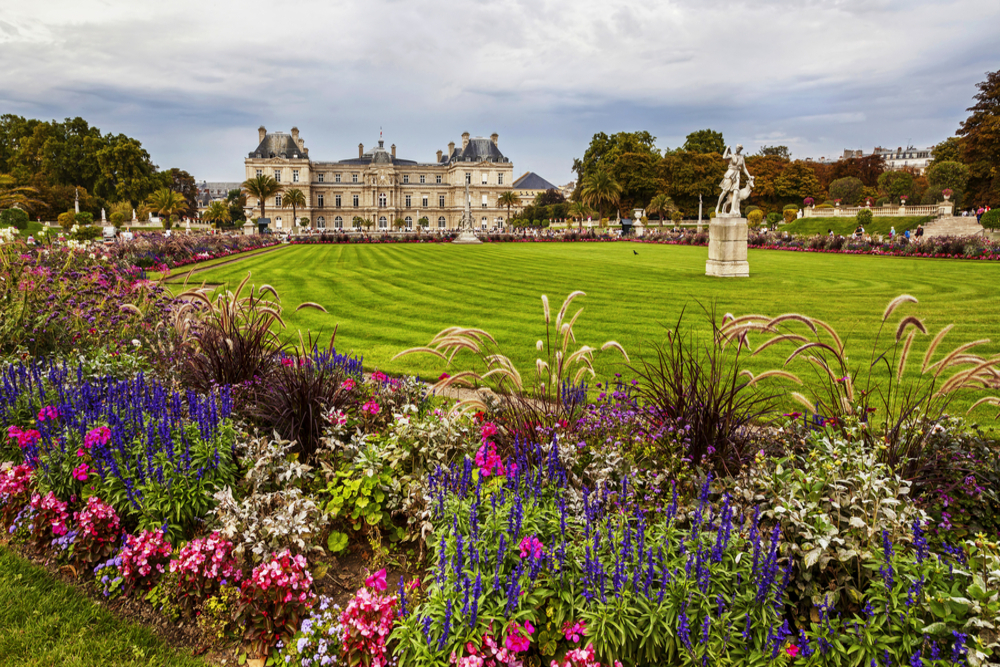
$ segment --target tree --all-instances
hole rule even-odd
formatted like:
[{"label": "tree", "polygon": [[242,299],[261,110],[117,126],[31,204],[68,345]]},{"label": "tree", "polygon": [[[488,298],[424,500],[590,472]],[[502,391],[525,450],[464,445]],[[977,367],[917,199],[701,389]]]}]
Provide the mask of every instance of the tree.
[{"label": "tree", "polygon": [[245,196],[257,198],[261,213],[260,218],[266,218],[266,200],[282,191],[282,186],[272,177],[266,174],[262,174],[246,180],[242,184],[242,191]]},{"label": "tree", "polygon": [[583,228],[582,223],[583,217],[588,217],[592,215],[592,210],[585,202],[579,201],[577,202],[573,202],[569,205],[568,210],[569,215],[578,221],[581,233]]},{"label": "tree", "polygon": [[418,221],[418,225],[421,227],[425,228],[425,229],[429,227],[430,219],[426,216],[422,216]]},{"label": "tree", "polygon": [[499,195],[498,200],[498,206],[507,208],[507,214],[506,221],[509,225],[510,217],[510,212],[511,208],[519,205],[520,200],[517,194],[511,190],[507,190]]},{"label": "tree", "polygon": [[362,218],[361,225],[366,228],[369,232],[374,225],[374,221],[369,218]]},{"label": "tree", "polygon": [[606,206],[616,206],[621,192],[621,187],[607,171],[600,171],[585,178],[581,192],[581,198],[583,202],[601,211],[602,217]]},{"label": "tree", "polygon": [[58,223],[63,230],[67,232],[75,225],[75,215],[73,210],[70,210],[58,215],[57,220]]},{"label": "tree", "polygon": [[904,196],[911,198],[914,191],[914,175],[905,171],[889,171],[883,173],[878,180],[878,184],[879,190],[883,196],[889,197],[892,203],[897,203],[900,197]]},{"label": "tree", "polygon": [[949,138],[934,146],[932,150],[932,165],[938,162],[943,162],[947,161],[954,162],[960,162],[962,158],[962,142],[960,138],[956,137],[949,137]]},{"label": "tree", "polygon": [[217,200],[211,202],[207,208],[202,214],[201,219],[214,223],[216,227],[221,227],[226,223],[231,222],[230,209],[225,202]]},{"label": "tree", "polygon": [[296,213],[298,207],[306,207],[307,203],[305,194],[299,188],[290,188],[283,193],[281,205],[283,209],[291,208],[293,213],[293,221],[297,220]]},{"label": "tree", "polygon": [[28,211],[46,207],[46,203],[36,198],[38,192],[35,188],[17,185],[14,178],[8,175],[0,174],[0,209],[6,209],[16,206]]},{"label": "tree", "polygon": [[621,155],[615,164],[611,174],[621,187],[621,191],[619,195],[619,207],[625,210],[630,210],[645,204],[663,186],[657,176],[657,166],[662,158],[658,154],[629,152]]},{"label": "tree", "polygon": [[975,206],[1000,206],[1000,70],[987,74],[987,80],[978,84],[979,93],[973,97],[977,103],[968,109],[972,114],[961,124],[958,135],[962,137],[962,160],[969,168],[969,178],[967,186],[967,201]]},{"label": "tree", "polygon": [[710,203],[717,199],[718,187],[726,170],[726,164],[720,153],[700,153],[684,151],[674,151],[661,160],[659,171],[664,193],[671,197],[675,205],[682,210],[697,211],[700,195],[705,196]]},{"label": "tree", "polygon": [[0,223],[4,226],[11,226],[20,231],[27,230],[29,219],[27,212],[19,208],[15,207],[0,211]]},{"label": "tree", "polygon": [[394,228],[398,231],[403,229],[406,224],[404,219],[400,217],[395,218],[392,223]]},{"label": "tree", "polygon": [[783,170],[782,174],[775,180],[775,192],[784,200],[801,202],[804,198],[819,195],[820,187],[819,180],[809,164],[800,160],[789,163]]},{"label": "tree", "polygon": [[829,187],[829,194],[832,199],[840,199],[843,204],[849,206],[855,206],[860,202],[863,196],[864,186],[860,179],[853,177],[847,177],[834,180]]},{"label": "tree", "polygon": [[246,220],[246,216],[244,210],[246,206],[246,198],[241,189],[234,189],[227,192],[227,201],[229,210],[230,220],[233,223],[242,222]]},{"label": "tree", "polygon": [[693,132],[687,135],[683,150],[688,152],[701,153],[716,153],[722,155],[726,147],[722,133],[714,131],[710,129],[706,129]]},{"label": "tree", "polygon": [[767,156],[779,157],[787,161],[791,161],[791,154],[787,146],[782,145],[774,146],[763,145],[756,155],[764,157]]},{"label": "tree", "polygon": [[352,224],[355,229],[361,229],[364,220],[361,216],[355,215],[352,220]]},{"label": "tree", "polygon": [[190,217],[195,217],[197,210],[197,202],[198,188],[195,179],[187,171],[176,168],[172,168],[164,174],[164,179],[168,181],[165,185],[171,190],[180,194],[185,198],[186,204],[185,209],[177,212]]},{"label": "tree", "polygon": [[572,200],[579,200],[582,195],[583,181],[601,171],[614,175],[616,165],[621,156],[631,153],[650,156],[658,161],[661,156],[660,152],[655,146],[655,137],[645,130],[635,132],[620,132],[610,136],[604,133],[595,133],[582,159],[574,159],[573,169],[577,174],[577,187],[572,196]]},{"label": "tree", "polygon": [[759,206],[767,211],[779,209],[782,204],[781,199],[777,193],[775,182],[789,163],[786,158],[775,155],[757,155],[747,157],[746,162],[747,169],[754,177],[755,181],[749,203]]},{"label": "tree", "polygon": [[145,200],[157,187],[156,167],[151,161],[148,152],[144,150],[139,142],[124,135],[106,137],[106,146],[96,153],[98,172],[92,191],[100,197],[113,201],[127,200],[136,202]]},{"label": "tree", "polygon": [[121,226],[126,220],[132,220],[132,207],[130,201],[123,201],[112,204],[109,214],[109,220],[114,221],[116,215],[121,215],[121,223],[115,225],[116,228]]},{"label": "tree", "polygon": [[156,213],[161,219],[164,229],[169,230],[174,222],[170,219],[179,211],[183,211],[187,204],[185,199],[182,194],[173,191],[167,188],[162,188],[152,193],[145,203],[147,208]]},{"label": "tree", "polygon": [[[864,186],[870,188],[876,187],[879,176],[885,171],[885,165],[884,158],[880,155],[874,154],[858,158],[850,158],[838,161],[830,167],[830,182],[841,178],[854,177],[861,181]],[[829,188],[829,183],[825,184],[821,183],[824,189]]]},{"label": "tree", "polygon": [[946,189],[952,190],[952,199],[955,203],[956,208],[960,206],[968,183],[970,172],[969,168],[960,162],[950,161],[935,161],[926,169],[926,175],[928,186],[926,197],[932,199],[926,203],[936,203],[942,195],[942,191]]},{"label": "tree", "polygon": [[673,201],[668,195],[660,193],[653,197],[646,208],[647,214],[656,214],[662,225],[667,216],[669,216],[675,208]]}]

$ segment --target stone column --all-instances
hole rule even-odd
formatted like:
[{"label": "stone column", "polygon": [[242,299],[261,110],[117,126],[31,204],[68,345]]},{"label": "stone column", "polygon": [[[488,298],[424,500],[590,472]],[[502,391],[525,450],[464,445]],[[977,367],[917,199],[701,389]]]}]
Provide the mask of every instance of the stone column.
[{"label": "stone column", "polygon": [[709,246],[708,259],[706,265],[706,275],[721,277],[749,277],[749,265],[747,259],[748,227],[746,218],[727,215],[719,215],[709,221]]}]

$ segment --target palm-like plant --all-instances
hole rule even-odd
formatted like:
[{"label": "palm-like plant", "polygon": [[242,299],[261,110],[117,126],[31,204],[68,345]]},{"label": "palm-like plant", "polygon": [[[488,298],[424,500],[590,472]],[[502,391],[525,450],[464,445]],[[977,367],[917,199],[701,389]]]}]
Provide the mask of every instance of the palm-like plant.
[{"label": "palm-like plant", "polygon": [[659,194],[654,196],[647,207],[647,212],[657,214],[659,218],[661,226],[667,215],[671,213],[675,207],[671,198],[665,194]]},{"label": "palm-like plant", "polygon": [[48,206],[42,201],[31,197],[39,192],[35,188],[24,186],[17,186],[14,178],[8,175],[0,174],[0,209],[6,209],[15,206],[29,211],[37,207],[44,208]]},{"label": "palm-like plant", "polygon": [[297,208],[307,206],[307,201],[305,195],[299,188],[291,188],[284,193],[282,200],[282,208],[291,208],[293,213],[293,221],[298,219],[296,215]]},{"label": "palm-like plant", "polygon": [[606,206],[617,206],[622,189],[621,185],[607,172],[602,170],[588,176],[584,180],[581,192],[583,201],[601,212],[602,216]]},{"label": "palm-like plant", "polygon": [[272,177],[263,174],[247,180],[242,183],[242,192],[244,195],[256,198],[259,204],[261,213],[260,217],[264,219],[266,211],[265,205],[267,198],[272,197],[282,191],[282,186]]},{"label": "palm-like plant", "polygon": [[214,223],[217,225],[231,221],[231,216],[228,205],[223,201],[213,201],[208,207],[202,215],[202,219]]},{"label": "palm-like plant", "polygon": [[162,188],[153,192],[147,200],[146,205],[148,209],[156,213],[162,219],[162,223],[165,229],[169,230],[172,225],[171,216],[178,212],[187,208],[187,202],[184,196],[167,188]]},{"label": "palm-like plant", "polygon": [[570,204],[568,211],[570,216],[578,220],[581,233],[582,231],[582,219],[592,214],[592,209],[584,201],[577,201]]},{"label": "palm-like plant", "polygon": [[511,190],[507,190],[498,197],[498,205],[507,208],[507,214],[506,223],[509,224],[510,214],[510,210],[512,206],[517,206],[520,202],[518,195]]}]

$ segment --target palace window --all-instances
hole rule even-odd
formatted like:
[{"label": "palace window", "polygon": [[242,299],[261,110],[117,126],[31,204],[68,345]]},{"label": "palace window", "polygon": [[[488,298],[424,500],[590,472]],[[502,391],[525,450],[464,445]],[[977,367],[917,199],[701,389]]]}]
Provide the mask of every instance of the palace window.
[{"label": "palace window", "polygon": [[438,227],[442,229],[446,227],[446,219],[443,215],[438,218]]},{"label": "palace window", "polygon": [[341,174],[338,173],[334,175],[334,182],[336,183],[340,183],[341,181]]},{"label": "palace window", "polygon": [[428,205],[428,199],[429,199],[427,195],[422,196],[422,207],[427,209]]},{"label": "palace window", "polygon": [[257,169],[256,172],[256,176],[259,177],[263,175],[263,170],[261,169]]},{"label": "palace window", "polygon": [[275,169],[274,172],[274,177],[275,181],[280,182],[281,180],[281,170],[279,169]]},{"label": "palace window", "polygon": [[404,184],[408,184],[409,182],[409,175],[404,174],[402,178],[402,183]]},{"label": "palace window", "polygon": [[292,172],[292,182],[295,183],[299,182],[299,170],[297,169],[293,169]]},{"label": "palace window", "polygon": [[471,172],[467,172],[466,174],[465,172],[465,183],[467,184],[471,184],[471,180],[472,176]]},{"label": "palace window", "polygon": [[321,229],[325,229],[326,225],[325,218],[321,216],[317,218],[317,228]]},{"label": "palace window", "polygon": [[323,173],[319,173],[318,176],[318,182],[323,183],[325,180],[325,174]]},{"label": "palace window", "polygon": [[419,178],[419,183],[421,184],[425,184],[426,180],[425,179],[425,175],[420,175]]},{"label": "palace window", "polygon": [[358,174],[354,173],[356,174],[352,174],[352,182],[354,183],[358,183]]},{"label": "palace window", "polygon": [[387,229],[388,225],[388,222],[386,217],[384,216],[380,216],[378,221],[378,225],[379,229]]},{"label": "palace window", "polygon": [[412,226],[413,221],[412,217],[408,216],[407,215],[404,219],[405,223],[405,227],[407,230],[411,230],[413,225]]},{"label": "palace window", "polygon": [[339,208],[340,206],[341,208],[341,195],[337,194],[339,195],[335,195],[335,206]]},{"label": "palace window", "polygon": [[483,193],[482,197],[482,201],[481,206],[484,208],[488,207],[487,206],[487,195]]},{"label": "palace window", "polygon": [[436,184],[441,184],[442,182],[442,177],[439,173],[435,178],[436,178]]},{"label": "palace window", "polygon": [[481,220],[481,228],[485,230],[486,229],[488,228],[488,221],[486,217],[482,217]]},{"label": "palace window", "polygon": [[353,206],[358,208],[359,204],[359,196],[357,195],[353,195]]},{"label": "palace window", "polygon": [[483,185],[487,185],[488,183],[488,179],[489,175],[488,172],[483,171],[481,176],[482,184]]},{"label": "palace window", "polygon": [[385,194],[386,193],[380,193],[378,196],[378,206],[381,207],[386,207],[387,205],[387,198]]},{"label": "palace window", "polygon": [[411,195],[405,195],[405,207],[410,209],[411,205]]},{"label": "palace window", "polygon": [[280,194],[279,194],[275,196],[275,207],[276,207],[280,208],[282,199]]},{"label": "palace window", "polygon": [[320,194],[319,196],[318,194],[318,207],[323,208],[324,206],[324,195]]},{"label": "palace window", "polygon": [[334,225],[336,229],[342,229],[343,227],[343,218],[340,216],[336,216],[334,220]]},{"label": "palace window", "polygon": [[503,173],[499,173],[498,176],[498,185],[503,185]]},{"label": "palace window", "polygon": [[445,196],[443,195],[439,195],[439,207],[444,207],[445,205]]}]

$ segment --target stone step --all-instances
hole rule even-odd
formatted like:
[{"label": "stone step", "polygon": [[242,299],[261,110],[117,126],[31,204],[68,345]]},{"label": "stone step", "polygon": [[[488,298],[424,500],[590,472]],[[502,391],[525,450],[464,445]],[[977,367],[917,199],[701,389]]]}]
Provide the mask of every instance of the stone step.
[{"label": "stone step", "polygon": [[982,235],[983,230],[977,221],[975,217],[967,217],[956,216],[952,217],[943,217],[924,225],[924,236],[929,237],[958,236],[969,236]]}]

